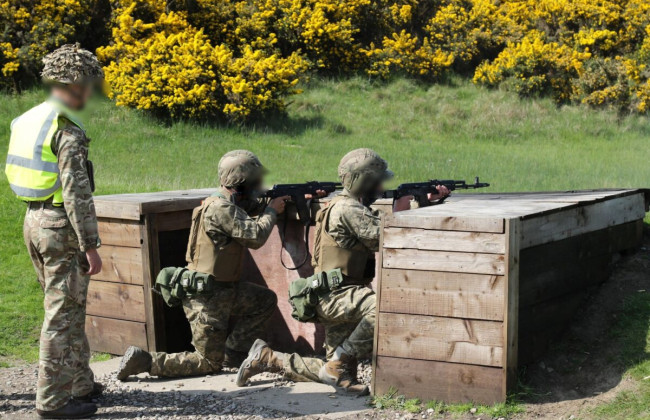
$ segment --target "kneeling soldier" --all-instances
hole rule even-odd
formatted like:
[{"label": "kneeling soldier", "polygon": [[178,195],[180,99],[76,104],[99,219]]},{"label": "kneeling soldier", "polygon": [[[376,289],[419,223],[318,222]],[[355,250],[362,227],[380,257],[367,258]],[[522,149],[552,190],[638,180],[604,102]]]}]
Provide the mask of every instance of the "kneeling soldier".
[{"label": "kneeling soldier", "polygon": [[97,222],[92,194],[92,167],[87,159],[89,142],[82,124],[74,112],[84,107],[94,90],[94,86],[103,80],[103,71],[95,56],[77,45],[67,44],[44,57],[43,79],[51,88],[51,98],[13,120],[5,171],[10,185],[17,197],[28,203],[24,224],[24,239],[44,293],[45,315],[40,337],[38,381],[36,395],[36,406],[39,416],[47,418],[75,418],[91,416],[98,409],[91,400],[101,394],[102,386],[94,381],[93,373],[89,365],[90,351],[84,328],[85,322],[86,300],[90,276],[101,272],[102,261],[96,249],[100,246]]},{"label": "kneeling soldier", "polygon": [[[159,352],[150,353],[133,346],[127,349],[120,366],[117,377],[122,381],[131,375],[147,372],[154,376],[175,377],[218,373],[225,362],[234,365],[241,361],[255,339],[264,336],[266,322],[276,308],[277,299],[274,291],[248,282],[239,282],[245,248],[259,249],[267,240],[277,220],[277,214],[284,212],[286,197],[278,197],[267,204],[257,198],[266,171],[256,156],[249,151],[239,150],[226,153],[220,161],[218,170],[221,188],[194,210],[186,258],[188,270],[208,279],[210,292],[195,295],[182,299],[183,309],[191,327],[195,351],[170,354]],[[229,334],[230,320],[234,316],[238,317]]]},{"label": "kneeling soldier", "polygon": [[[374,253],[378,250],[380,231],[380,214],[369,207],[382,190],[384,181],[392,177],[386,162],[370,149],[357,149],[343,156],[337,172],[345,190],[330,202],[329,206],[317,215],[316,237],[314,243],[313,264],[317,275],[294,282],[290,290],[290,300],[298,297],[303,299],[294,301],[294,317],[304,321],[320,322],[325,328],[325,343],[327,362],[317,358],[306,358],[299,355],[274,352],[263,340],[257,340],[240,368],[237,379],[237,386],[244,386],[249,378],[261,372],[283,372],[289,380],[324,382],[360,394],[367,394],[368,388],[357,381],[357,359],[372,354],[375,317],[375,294],[368,286],[374,277],[375,261]],[[395,203],[394,212],[409,208],[411,197],[405,197]],[[437,194],[429,199],[438,199]],[[445,195],[449,191],[439,191]]]}]

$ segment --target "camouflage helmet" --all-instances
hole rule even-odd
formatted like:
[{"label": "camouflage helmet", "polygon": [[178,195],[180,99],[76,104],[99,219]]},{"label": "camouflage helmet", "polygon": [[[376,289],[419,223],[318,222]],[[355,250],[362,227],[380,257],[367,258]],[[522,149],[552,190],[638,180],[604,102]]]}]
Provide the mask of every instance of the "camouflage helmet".
[{"label": "camouflage helmet", "polygon": [[72,84],[90,84],[101,82],[104,77],[104,72],[96,56],[91,52],[80,47],[80,43],[64,45],[45,56],[43,60],[44,67],[41,73],[43,81],[47,83]]},{"label": "camouflage helmet", "polygon": [[261,181],[262,176],[267,172],[257,156],[251,152],[246,150],[236,150],[226,153],[220,160],[218,166],[218,175],[221,186],[231,188],[235,188],[248,183],[253,183]]},{"label": "camouflage helmet", "polygon": [[364,148],[351,151],[342,158],[338,168],[338,174],[343,186],[354,195],[360,196],[372,192],[371,190],[376,187],[378,183],[393,177],[393,172],[388,169],[387,162],[380,157],[377,153],[370,149]]}]

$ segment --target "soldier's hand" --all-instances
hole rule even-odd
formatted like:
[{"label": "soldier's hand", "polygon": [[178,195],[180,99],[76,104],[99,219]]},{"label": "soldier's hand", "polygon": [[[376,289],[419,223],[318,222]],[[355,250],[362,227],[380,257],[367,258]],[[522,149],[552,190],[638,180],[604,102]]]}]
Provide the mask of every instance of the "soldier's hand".
[{"label": "soldier's hand", "polygon": [[270,201],[271,202],[267,205],[272,208],[276,211],[277,214],[281,214],[283,213],[285,209],[286,203],[290,198],[290,196],[281,196],[283,197],[278,197]]},{"label": "soldier's hand", "polygon": [[411,200],[413,200],[413,196],[409,195],[410,196],[404,196],[394,201],[393,206],[393,212],[397,212],[406,210],[410,210],[411,206]]},{"label": "soldier's hand", "polygon": [[449,190],[446,186],[442,185],[438,185],[440,186],[437,186],[437,194],[429,193],[428,196],[429,201],[436,201],[442,198],[449,196],[451,192]]},{"label": "soldier's hand", "polygon": [[90,267],[87,274],[91,276],[97,274],[101,271],[102,267],[102,260],[97,251],[97,249],[90,249],[86,251],[86,257]]}]

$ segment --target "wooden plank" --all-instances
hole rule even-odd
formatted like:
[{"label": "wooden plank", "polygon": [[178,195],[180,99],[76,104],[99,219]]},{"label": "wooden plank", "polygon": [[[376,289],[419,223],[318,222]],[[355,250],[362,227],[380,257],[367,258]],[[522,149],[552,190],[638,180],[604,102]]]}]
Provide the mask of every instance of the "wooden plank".
[{"label": "wooden plank", "polygon": [[645,198],[643,193],[632,195],[601,202],[590,205],[582,206],[532,219],[526,220],[522,226],[521,249],[560,240],[594,231],[644,218],[645,214]]},{"label": "wooden plank", "polygon": [[579,290],[579,291],[531,306],[521,307],[518,314],[520,333],[532,334],[536,331],[552,328],[556,328],[562,330],[567,326],[576,314],[576,312],[584,302],[587,295],[588,297],[588,290]]},{"label": "wooden plank", "polygon": [[147,339],[149,347],[149,351],[166,351],[165,313],[164,302],[160,296],[153,292],[153,287],[156,278],[161,269],[160,258],[160,250],[158,234],[156,227],[156,221],[157,215],[147,215],[144,219],[144,224],[142,227],[142,233],[144,240],[143,246],[145,250],[142,254],[143,280],[145,285],[145,291],[144,295],[145,303],[145,312],[147,328]]},{"label": "wooden plank", "polygon": [[418,229],[414,228],[389,228],[385,228],[384,237],[384,248],[408,248],[428,250],[464,252],[491,253],[502,254],[505,252],[505,235],[501,234],[478,232],[448,231]]},{"label": "wooden plank", "polygon": [[421,217],[412,217],[414,212],[421,211],[425,209],[418,209],[401,214],[397,213],[391,216],[387,216],[386,225],[388,227],[420,228],[425,229],[479,232],[504,233],[504,221],[500,218],[470,217],[431,216]]},{"label": "wooden plank", "polygon": [[393,387],[408,398],[418,398],[424,401],[438,400],[451,403],[472,402],[490,405],[495,403],[504,401],[501,387],[502,369],[498,368],[432,361],[428,361],[378,356],[377,358],[375,386],[373,392],[377,395],[385,394]]},{"label": "wooden plank", "polygon": [[505,339],[503,357],[504,374],[502,378],[502,400],[505,401],[508,389],[513,389],[517,383],[518,351],[519,313],[519,287],[520,255],[520,235],[522,222],[518,219],[509,219],[506,224],[506,235],[509,238],[506,253],[507,260],[506,271],[506,292],[504,298],[504,337]]},{"label": "wooden plank", "polygon": [[124,201],[103,200],[101,196],[96,196],[94,201],[96,212],[98,218],[109,218],[133,220],[139,221],[141,217],[140,208],[139,204],[135,202]]},{"label": "wooden plank", "polygon": [[380,332],[376,351],[378,355],[404,358],[440,361],[491,366],[502,366],[503,329],[503,324],[499,322],[415,315],[410,315],[382,313],[377,322]]},{"label": "wooden plank", "polygon": [[161,213],[156,215],[156,229],[158,232],[185,229],[189,229],[191,226],[191,219],[193,210],[185,210],[181,211],[166,213]]},{"label": "wooden plank", "polygon": [[378,286],[378,293],[381,293],[381,299],[377,299],[380,304],[377,311],[410,314],[432,315],[462,318],[469,318],[491,320],[503,320],[504,306],[505,281],[503,276],[457,273],[417,271],[413,270],[383,269]]},{"label": "wooden plank", "polygon": [[[382,316],[381,311],[384,304],[384,299],[382,289],[383,278],[386,271],[383,267],[383,249],[385,225],[387,213],[381,213],[380,233],[379,244],[379,251],[377,257],[377,272],[375,278],[377,279],[376,296],[376,315],[378,319]],[[372,365],[371,388],[374,392],[376,384],[377,352],[373,350],[372,355]],[[380,331],[378,322],[375,323],[373,342],[373,349],[377,349]]]},{"label": "wooden plank", "polygon": [[101,272],[92,278],[96,280],[143,285],[142,268],[142,250],[137,248],[119,247],[108,245],[99,247],[98,251],[102,259],[103,264]]},{"label": "wooden plank", "polygon": [[493,254],[433,251],[406,249],[383,249],[383,264],[384,268],[396,268],[418,270],[489,274],[502,275],[505,271],[504,255]]},{"label": "wooden plank", "polygon": [[93,316],[86,316],[85,331],[92,351],[103,352],[118,355],[123,355],[127,348],[132,345],[147,349],[146,334],[146,328],[144,323]]},{"label": "wooden plank", "polygon": [[145,321],[145,314],[143,290],[143,286],[97,281],[90,281],[87,298],[87,314],[133,321]]},{"label": "wooden plank", "polygon": [[142,238],[140,234],[139,222],[116,219],[100,219],[98,223],[99,234],[101,239],[102,245],[111,245],[123,247],[131,247],[140,248],[142,243]]}]

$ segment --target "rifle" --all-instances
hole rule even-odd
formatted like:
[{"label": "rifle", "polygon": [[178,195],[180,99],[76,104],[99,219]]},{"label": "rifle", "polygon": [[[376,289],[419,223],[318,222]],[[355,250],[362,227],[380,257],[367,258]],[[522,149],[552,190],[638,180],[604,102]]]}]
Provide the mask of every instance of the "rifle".
[{"label": "rifle", "polygon": [[[459,189],[475,189],[489,187],[490,183],[483,183],[479,182],[479,177],[476,176],[474,184],[469,184],[464,180],[433,180],[422,182],[400,184],[396,189],[385,191],[380,198],[390,198],[396,200],[402,197],[412,195],[418,203],[420,207],[425,207],[433,204],[428,199],[428,193],[437,193],[437,186],[445,186],[451,191]],[[447,198],[443,197],[434,204],[441,204]]]},{"label": "rifle", "polygon": [[[284,196],[291,196],[290,201],[295,204],[299,219],[305,228],[305,257],[300,263],[291,268],[284,263],[281,250],[280,260],[284,268],[291,270],[296,270],[305,264],[309,256],[308,241],[309,229],[311,222],[311,199],[305,199],[305,195],[310,194],[316,198],[318,191],[325,191],[328,195],[343,186],[337,182],[328,182],[310,181],[310,182],[295,184],[277,184],[263,194],[262,197],[272,199]],[[282,249],[285,249],[285,234],[287,222],[287,214],[285,210],[285,221],[284,226],[280,233],[282,245]]]}]

